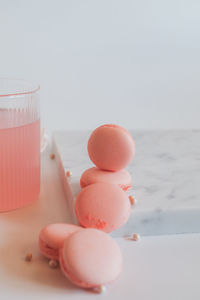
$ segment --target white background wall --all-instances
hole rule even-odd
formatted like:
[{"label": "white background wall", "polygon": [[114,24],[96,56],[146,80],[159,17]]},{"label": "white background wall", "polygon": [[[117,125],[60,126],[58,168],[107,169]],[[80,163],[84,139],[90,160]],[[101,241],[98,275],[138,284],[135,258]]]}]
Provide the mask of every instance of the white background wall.
[{"label": "white background wall", "polygon": [[77,129],[92,128],[104,122],[115,122],[130,128],[200,128],[200,0],[167,0],[97,0],[0,0],[0,77],[19,77],[38,81],[41,85],[41,103],[43,123],[49,129]]}]

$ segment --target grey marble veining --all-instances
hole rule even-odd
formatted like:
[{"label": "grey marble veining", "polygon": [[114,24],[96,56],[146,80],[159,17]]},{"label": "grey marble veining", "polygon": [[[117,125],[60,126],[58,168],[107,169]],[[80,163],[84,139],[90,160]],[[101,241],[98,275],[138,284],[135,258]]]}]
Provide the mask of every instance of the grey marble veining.
[{"label": "grey marble veining", "polygon": [[[113,235],[120,236],[137,232],[143,235],[171,234],[189,232],[200,232],[200,130],[140,131],[131,130],[131,132],[136,144],[136,152],[135,159],[127,168],[131,174],[133,179],[133,187],[128,193],[134,195],[138,201],[137,205],[132,208],[132,212],[129,221],[122,228],[113,233]],[[85,169],[93,166],[88,157],[87,152],[87,142],[90,132],[80,132],[67,131],[63,132],[55,132],[53,138],[59,169],[62,169],[61,176],[65,189],[70,209],[73,215],[74,199],[80,190],[79,180],[82,173]],[[64,172],[69,169],[73,172],[68,186]]]}]

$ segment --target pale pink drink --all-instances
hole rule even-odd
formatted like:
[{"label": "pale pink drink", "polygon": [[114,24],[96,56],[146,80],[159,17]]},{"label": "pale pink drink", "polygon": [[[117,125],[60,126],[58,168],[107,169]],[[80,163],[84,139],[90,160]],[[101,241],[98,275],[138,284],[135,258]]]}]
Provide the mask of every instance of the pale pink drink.
[{"label": "pale pink drink", "polygon": [[39,86],[33,86],[22,80],[16,80],[0,79],[0,211],[6,211],[27,205],[37,199],[40,191],[40,129],[39,106]]}]

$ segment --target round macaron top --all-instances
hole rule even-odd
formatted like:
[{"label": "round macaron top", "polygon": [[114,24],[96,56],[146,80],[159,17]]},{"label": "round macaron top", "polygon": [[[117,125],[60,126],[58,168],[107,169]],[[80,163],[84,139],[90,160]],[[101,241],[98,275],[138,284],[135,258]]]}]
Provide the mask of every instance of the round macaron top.
[{"label": "round macaron top", "polygon": [[135,152],[135,146],[134,141],[132,137],[128,131],[124,128],[117,125],[108,124],[99,127],[94,130],[91,135],[88,141],[88,153],[91,160],[98,168],[105,170],[114,171],[118,171],[126,167],[130,163],[134,156]]},{"label": "round macaron top", "polygon": [[115,241],[108,235],[98,230],[94,229],[85,229],[85,230],[72,234],[64,243],[62,250],[60,252],[60,262],[61,268],[65,275],[74,283],[80,286],[88,288],[97,286],[105,284],[110,282],[117,278],[121,271],[122,265],[122,256],[119,248]]},{"label": "round macaron top", "polygon": [[55,223],[57,224],[52,224],[48,225],[41,230],[39,237],[39,241],[41,241],[44,243],[45,243],[50,247],[54,249],[58,249],[62,247],[63,245],[64,240],[71,234],[76,231],[84,229],[81,227],[76,225],[63,223]]},{"label": "round macaron top", "polygon": [[80,184],[82,188],[83,188],[91,184],[93,184],[98,182],[111,183],[119,185],[123,190],[125,190],[129,189],[132,185],[132,180],[131,176],[128,171],[124,169],[117,172],[107,171],[99,169],[95,167],[88,169],[82,174],[80,181]]},{"label": "round macaron top", "polygon": [[131,206],[130,201],[128,196],[120,187],[115,184],[107,183],[96,183],[88,186],[81,190],[76,199],[75,204],[75,212],[78,220],[81,225],[87,228],[96,228],[105,232],[110,232],[115,230],[121,227],[128,219],[130,214]]}]

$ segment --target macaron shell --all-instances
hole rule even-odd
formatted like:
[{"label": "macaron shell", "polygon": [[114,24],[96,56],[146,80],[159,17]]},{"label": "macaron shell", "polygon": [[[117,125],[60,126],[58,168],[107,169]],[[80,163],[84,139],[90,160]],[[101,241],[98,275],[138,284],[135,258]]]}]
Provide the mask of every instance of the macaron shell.
[{"label": "macaron shell", "polygon": [[95,167],[88,169],[82,174],[80,181],[80,184],[82,188],[83,188],[91,184],[97,183],[98,182],[111,183],[119,185],[123,190],[128,190],[132,185],[132,180],[131,176],[128,171],[124,169],[117,172],[107,171],[99,169]]},{"label": "macaron shell", "polygon": [[86,288],[93,287],[109,283],[118,277],[121,271],[122,265],[122,258],[120,250],[118,246],[112,238],[108,235],[98,230],[94,229],[86,229],[83,231],[77,232],[71,235],[64,243],[63,247],[60,252],[60,262],[61,268],[65,275],[75,284]]},{"label": "macaron shell", "polygon": [[131,209],[131,205],[128,196],[120,187],[115,184],[107,183],[96,183],[88,186],[83,189],[79,194],[76,199],[75,206],[75,211],[77,218],[81,225],[87,228],[96,228],[105,232],[110,232],[115,230],[119,228],[128,220],[130,213]]},{"label": "macaron shell", "polygon": [[128,131],[124,128],[117,125],[108,124],[99,127],[93,131],[88,141],[88,153],[91,160],[98,168],[105,170],[114,171],[118,171],[126,167],[130,163],[134,156],[135,152],[135,145],[132,137]]},{"label": "macaron shell", "polygon": [[54,249],[49,247],[48,244],[47,244],[40,239],[39,240],[39,247],[41,252],[46,258],[54,260],[58,260],[59,256],[59,249]]},{"label": "macaron shell", "polygon": [[43,255],[49,258],[56,259],[54,258],[58,256],[58,249],[60,249],[63,245],[64,240],[68,237],[74,232],[79,230],[83,230],[83,228],[79,226],[71,224],[63,223],[57,223],[55,224],[51,224],[44,227],[41,231],[39,235],[39,247]]}]

